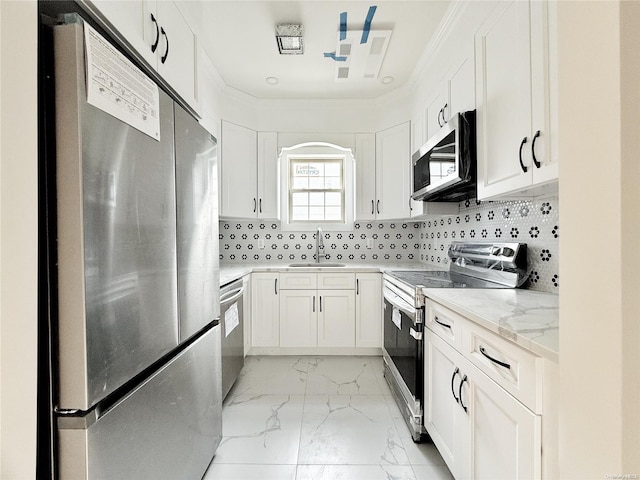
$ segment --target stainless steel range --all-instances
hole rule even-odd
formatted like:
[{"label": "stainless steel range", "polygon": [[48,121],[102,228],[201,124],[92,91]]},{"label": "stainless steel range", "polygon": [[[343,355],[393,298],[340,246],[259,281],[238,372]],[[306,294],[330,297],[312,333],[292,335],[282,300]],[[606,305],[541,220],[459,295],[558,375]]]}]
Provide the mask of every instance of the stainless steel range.
[{"label": "stainless steel range", "polygon": [[515,243],[473,243],[453,242],[449,248],[450,267],[448,271],[386,271],[383,277],[384,311],[384,374],[415,442],[420,442],[426,434],[423,423],[423,380],[424,366],[422,337],[423,333],[425,297],[422,288],[517,288],[527,280],[527,244]]}]

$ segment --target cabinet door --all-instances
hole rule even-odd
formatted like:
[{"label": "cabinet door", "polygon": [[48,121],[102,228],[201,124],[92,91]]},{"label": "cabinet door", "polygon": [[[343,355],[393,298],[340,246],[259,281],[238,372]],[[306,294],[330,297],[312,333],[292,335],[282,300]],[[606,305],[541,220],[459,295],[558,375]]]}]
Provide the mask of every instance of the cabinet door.
[{"label": "cabinet door", "polygon": [[318,309],[318,327],[317,343],[318,347],[355,347],[355,294],[354,290],[318,290],[319,300]]},{"label": "cabinet door", "polygon": [[247,128],[230,123],[223,120],[221,135],[221,195],[220,216],[235,218],[257,218],[258,200],[256,193],[257,179],[257,136],[256,132]]},{"label": "cabinet door", "polygon": [[251,281],[251,342],[253,347],[279,347],[280,314],[279,309],[280,309],[278,285],[279,274],[275,273],[253,273]]},{"label": "cabinet door", "polygon": [[382,343],[383,316],[382,314],[382,284],[381,275],[377,273],[361,273],[356,275],[356,338],[355,343],[356,347],[373,347],[382,348]]},{"label": "cabinet door", "polygon": [[375,207],[377,219],[381,220],[388,219],[401,219],[410,217],[409,206],[411,161],[410,146],[410,123],[407,122],[376,133],[376,188],[377,198]]},{"label": "cabinet door", "polygon": [[195,68],[196,44],[195,35],[174,3],[170,1],[158,1],[157,6],[157,19],[160,25],[161,32],[159,45],[156,51],[158,55],[157,66],[158,73],[173,87],[184,100],[192,106],[196,107],[196,83]]},{"label": "cabinet door", "polygon": [[279,219],[278,170],[277,132],[257,132],[257,178],[258,218],[265,219]]},{"label": "cabinet door", "polygon": [[449,95],[447,108],[443,112],[447,121],[454,115],[458,113],[475,109],[475,69],[473,52],[469,52],[469,55],[466,56],[452,68],[448,75],[447,82]]},{"label": "cabinet door", "polygon": [[375,219],[376,185],[376,145],[375,134],[356,134],[355,139],[356,145],[355,149],[356,177],[356,219],[358,221]]},{"label": "cabinet door", "polygon": [[[531,140],[531,104],[530,25],[529,2],[522,1],[502,2],[475,36],[478,63],[476,67],[478,152],[478,198],[488,198],[528,187],[531,183],[530,152]],[[522,149],[522,166],[519,158]]]},{"label": "cabinet door", "polygon": [[445,118],[445,112],[448,108],[447,95],[446,96],[444,87],[441,83],[438,88],[427,104],[424,117],[425,119],[424,125],[425,131],[425,142],[435,135],[444,124]]},{"label": "cabinet door", "polygon": [[467,478],[460,472],[467,462],[462,456],[461,451],[466,450],[461,447],[465,434],[464,427],[466,420],[462,419],[464,423],[460,426],[461,419],[459,402],[457,398],[459,385],[463,377],[458,366],[459,354],[432,331],[426,329],[424,339],[425,378],[424,383],[424,420],[425,426],[433,441],[452,473],[458,478]]},{"label": "cabinet door", "polygon": [[[151,46],[155,40],[156,31],[155,26],[151,18],[151,13],[155,14],[155,2],[151,4],[145,1],[93,0],[92,5],[96,7],[100,12],[113,26],[124,39],[154,68],[156,68],[156,54],[151,51]],[[154,7],[152,12],[150,7]],[[158,35],[160,34],[158,26]],[[150,40],[151,33],[153,36]]]},{"label": "cabinet door", "polygon": [[464,456],[469,459],[468,465],[469,471],[459,477],[474,479],[500,480],[541,478],[541,418],[533,413],[488,377],[465,360],[461,362],[468,378],[462,386],[460,402],[467,408],[465,417],[467,421],[466,429],[468,453]]},{"label": "cabinet door", "polygon": [[280,347],[315,347],[317,343],[317,330],[319,299],[316,290],[280,290]]}]

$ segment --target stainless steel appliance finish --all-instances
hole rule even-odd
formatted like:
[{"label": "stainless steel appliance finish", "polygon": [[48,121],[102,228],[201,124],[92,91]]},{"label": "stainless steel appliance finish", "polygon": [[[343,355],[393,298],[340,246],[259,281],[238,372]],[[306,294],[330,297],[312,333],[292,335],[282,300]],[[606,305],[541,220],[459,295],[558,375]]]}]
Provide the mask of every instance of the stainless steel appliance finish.
[{"label": "stainless steel appliance finish", "polygon": [[476,149],[475,110],[456,114],[431,138],[417,151],[412,155],[413,171],[413,191],[412,196],[414,200],[435,201],[459,201],[476,196]]},{"label": "stainless steel appliance finish", "polygon": [[384,318],[384,346],[383,350],[384,374],[411,433],[413,440],[419,442],[426,433],[423,423],[423,383],[424,365],[422,337],[423,333],[425,296],[422,288],[512,288],[522,285],[526,279],[526,244],[512,243],[475,243],[453,242],[447,254],[451,260],[449,271],[386,271],[383,278]]},{"label": "stainless steel appliance finish", "polygon": [[177,200],[177,254],[180,333],[180,341],[186,340],[216,318],[220,318],[219,293],[219,255],[218,222],[213,220],[217,213],[217,168],[216,141],[210,134],[200,127],[196,120],[179,106],[175,105],[176,196]]},{"label": "stainless steel appliance finish", "polygon": [[216,318],[219,314],[217,232],[218,225],[215,141],[167,95],[160,91],[160,142],[86,103],[83,22],[76,16],[76,22],[53,27],[55,76],[57,246],[58,262],[57,294],[59,307],[52,328],[54,362],[52,407],[56,422],[58,478],[89,479],[151,478],[184,479],[201,478],[221,439],[221,333]]},{"label": "stainless steel appliance finish", "polygon": [[[226,397],[238,377],[241,370],[244,365],[244,335],[243,302],[244,289],[242,279],[223,286],[220,292],[220,301],[222,332],[222,399]],[[232,323],[227,316],[233,316],[237,314],[238,325]]]},{"label": "stainless steel appliance finish", "polygon": [[211,460],[215,446],[220,443],[222,423],[221,411],[220,358],[219,354],[221,329],[219,325],[209,330],[181,353],[111,408],[99,415],[94,411],[87,417],[59,417],[59,479],[90,479],[111,480],[134,479],[200,479]]},{"label": "stainless steel appliance finish", "polygon": [[161,143],[86,103],[83,36],[81,25],[65,25],[54,30],[55,50],[66,54],[55,55],[56,85],[56,106],[58,246],[59,349],[59,408],[86,410],[177,346],[179,341],[177,301],[176,233],[173,101],[161,92]]}]

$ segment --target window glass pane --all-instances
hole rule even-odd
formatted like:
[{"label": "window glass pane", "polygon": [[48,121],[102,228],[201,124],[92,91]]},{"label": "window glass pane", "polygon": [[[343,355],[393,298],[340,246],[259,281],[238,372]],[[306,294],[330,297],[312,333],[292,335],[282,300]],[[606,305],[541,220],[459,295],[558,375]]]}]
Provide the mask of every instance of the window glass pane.
[{"label": "window glass pane", "polygon": [[341,177],[341,162],[328,162],[325,166],[325,176]]},{"label": "window glass pane", "polygon": [[297,190],[302,189],[307,189],[308,187],[308,177],[302,177],[294,176],[293,181],[293,188]]},{"label": "window glass pane", "polygon": [[308,208],[306,207],[296,207],[294,206],[292,210],[292,220],[295,221],[303,221],[308,220]]},{"label": "window glass pane", "polygon": [[342,217],[341,207],[326,207],[325,212],[325,216],[326,220],[330,220],[341,221]]},{"label": "window glass pane", "polygon": [[324,207],[322,206],[320,207],[309,207],[309,219],[312,220],[324,220]]},{"label": "window glass pane", "polygon": [[311,177],[323,177],[325,174],[325,163],[323,162],[309,162],[308,167],[308,171],[309,169],[308,175]]},{"label": "window glass pane", "polygon": [[341,204],[342,198],[342,194],[338,192],[327,192],[325,195],[325,204],[328,206],[338,206],[338,208]]},{"label": "window glass pane", "polygon": [[316,206],[324,206],[325,202],[325,196],[324,192],[313,192],[309,193],[309,205]]},{"label": "window glass pane", "polygon": [[325,188],[328,189],[341,189],[342,187],[341,177],[325,177]]},{"label": "window glass pane", "polygon": [[295,206],[299,206],[308,205],[309,203],[309,193],[304,192],[300,193],[301,192],[297,192],[292,194],[292,205]]},{"label": "window glass pane", "polygon": [[309,188],[312,189],[318,190],[326,188],[325,187],[324,177],[312,177],[310,178],[309,179]]}]

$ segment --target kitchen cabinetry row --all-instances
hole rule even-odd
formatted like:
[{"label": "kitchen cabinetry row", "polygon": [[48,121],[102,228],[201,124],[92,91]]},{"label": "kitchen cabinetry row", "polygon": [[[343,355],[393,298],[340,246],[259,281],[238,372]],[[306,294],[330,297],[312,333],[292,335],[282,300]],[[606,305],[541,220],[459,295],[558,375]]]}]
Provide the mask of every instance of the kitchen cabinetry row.
[{"label": "kitchen cabinetry row", "polygon": [[440,305],[429,300],[425,333],[425,427],[455,477],[473,479],[486,478],[505,479],[550,477],[551,466],[542,455],[543,425],[549,438],[553,437],[553,422],[550,405],[550,385],[555,381],[553,364],[527,351]]},{"label": "kitchen cabinetry row", "polygon": [[283,272],[279,273],[252,273],[252,309],[251,344],[254,349],[270,348],[275,353],[278,349],[297,348],[341,349],[382,348],[381,273],[331,273]]},{"label": "kitchen cabinetry row", "polygon": [[519,198],[554,192],[557,187],[558,171],[557,140],[557,74],[556,5],[552,2],[524,1],[506,1],[478,6],[471,3],[461,10],[459,21],[443,39],[430,64],[430,71],[444,72],[441,77],[432,75],[429,85],[417,100],[412,116],[412,152],[431,137],[456,113],[467,110],[477,109],[477,199]]}]

